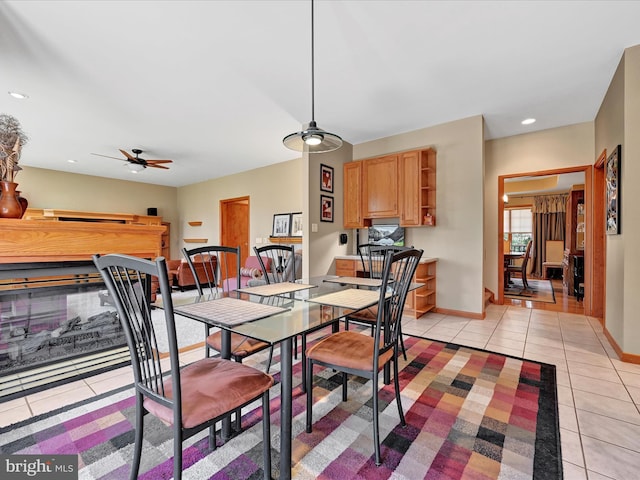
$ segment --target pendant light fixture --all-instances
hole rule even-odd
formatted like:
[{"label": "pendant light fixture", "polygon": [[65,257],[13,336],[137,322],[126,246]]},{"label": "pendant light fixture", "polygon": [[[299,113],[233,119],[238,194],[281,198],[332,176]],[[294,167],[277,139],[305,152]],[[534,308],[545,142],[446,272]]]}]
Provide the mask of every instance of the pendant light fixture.
[{"label": "pendant light fixture", "polygon": [[315,120],[314,101],[314,2],[311,0],[311,104],[312,118],[307,128],[304,130],[287,135],[283,140],[284,145],[291,150],[313,153],[322,153],[336,150],[342,146],[342,139],[337,135],[326,131],[317,127]]}]

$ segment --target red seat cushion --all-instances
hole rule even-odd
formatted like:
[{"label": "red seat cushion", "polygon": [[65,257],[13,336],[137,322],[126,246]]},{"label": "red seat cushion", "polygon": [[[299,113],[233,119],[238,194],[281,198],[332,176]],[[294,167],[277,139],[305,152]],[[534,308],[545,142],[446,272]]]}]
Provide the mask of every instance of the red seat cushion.
[{"label": "red seat cushion", "polygon": [[[374,339],[370,336],[351,331],[342,331],[330,335],[309,348],[306,353],[307,357],[321,362],[353,369],[369,371],[373,370]],[[393,348],[380,355],[379,366],[381,367],[390,360],[393,354]]]},{"label": "red seat cushion", "polygon": [[[180,371],[181,377],[182,405],[182,427],[187,428],[192,428],[235,409],[263,393],[273,385],[274,381],[271,376],[251,367],[233,361],[214,358],[206,358],[189,365]],[[173,410],[146,397],[144,401],[144,407],[151,413],[167,424],[173,424]],[[172,388],[171,377],[164,381],[165,394],[168,398],[172,398]]]},{"label": "red seat cushion", "polygon": [[[243,335],[232,333],[231,336],[231,351],[234,356],[241,357],[245,357],[269,347],[269,344],[258,340],[243,336]],[[208,345],[218,351],[221,351],[222,347],[222,334],[220,330],[207,337],[206,342]]]}]

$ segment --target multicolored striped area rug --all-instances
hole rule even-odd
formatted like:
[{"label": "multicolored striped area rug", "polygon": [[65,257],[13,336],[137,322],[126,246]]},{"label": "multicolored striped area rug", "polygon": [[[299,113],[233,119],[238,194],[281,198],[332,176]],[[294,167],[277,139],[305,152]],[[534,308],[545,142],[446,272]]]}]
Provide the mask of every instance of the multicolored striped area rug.
[{"label": "multicolored striped area rug", "polygon": [[[400,382],[407,427],[400,427],[392,384],[381,389],[381,430],[383,465],[376,468],[373,457],[371,384],[354,376],[349,382],[349,401],[341,402],[340,376],[329,370],[317,371],[314,376],[314,427],[311,435],[304,432],[305,396],[297,386],[294,391],[293,454],[293,477],[299,479],[467,479],[560,479],[562,472],[554,366],[461,346],[406,336],[408,362],[401,362]],[[4,454],[78,454],[79,478],[85,480],[115,480],[128,478],[132,456],[134,407],[131,387],[43,415],[0,430],[0,451]],[[244,479],[262,477],[260,408],[248,408],[243,417],[244,432],[213,452],[208,451],[206,432],[184,442],[184,479]],[[140,478],[148,480],[170,478],[172,470],[172,443],[170,429],[149,415],[145,420],[145,441]],[[278,383],[271,391],[273,478],[279,478],[279,387]],[[293,369],[299,384],[301,366],[298,362]]]}]

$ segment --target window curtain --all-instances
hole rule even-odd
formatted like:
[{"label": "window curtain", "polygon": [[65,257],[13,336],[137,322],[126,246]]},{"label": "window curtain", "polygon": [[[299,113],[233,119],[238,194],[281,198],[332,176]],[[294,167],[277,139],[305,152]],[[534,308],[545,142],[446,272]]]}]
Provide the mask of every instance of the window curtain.
[{"label": "window curtain", "polygon": [[568,196],[566,193],[561,195],[553,195],[535,196],[532,208],[533,218],[533,238],[534,242],[531,255],[531,261],[533,261],[533,273],[538,277],[542,277],[542,263],[546,261],[545,254],[546,240],[565,240],[566,211]]}]

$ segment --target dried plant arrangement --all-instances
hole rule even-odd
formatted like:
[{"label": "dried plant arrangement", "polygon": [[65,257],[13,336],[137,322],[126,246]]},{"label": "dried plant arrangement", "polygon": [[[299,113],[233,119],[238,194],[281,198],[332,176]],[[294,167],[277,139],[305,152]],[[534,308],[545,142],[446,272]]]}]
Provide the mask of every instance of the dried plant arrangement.
[{"label": "dried plant arrangement", "polygon": [[28,137],[22,129],[20,122],[14,117],[4,113],[0,115],[0,180],[3,181],[13,182],[16,174],[21,168],[18,164],[22,147],[28,142]]}]

